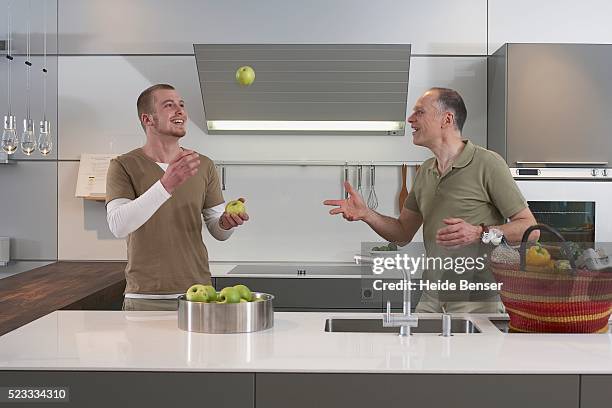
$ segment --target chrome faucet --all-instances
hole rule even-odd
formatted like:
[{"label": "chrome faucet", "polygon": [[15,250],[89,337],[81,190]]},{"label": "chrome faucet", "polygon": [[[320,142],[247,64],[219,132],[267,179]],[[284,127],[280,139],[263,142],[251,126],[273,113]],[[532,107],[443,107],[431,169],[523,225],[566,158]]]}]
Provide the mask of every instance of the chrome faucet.
[{"label": "chrome faucet", "polygon": [[[400,327],[400,331],[399,336],[410,336],[411,327],[418,327],[418,317],[411,313],[411,298],[410,291],[411,281],[410,274],[403,268],[398,268],[401,270],[404,279],[403,284],[403,313],[399,315],[391,313],[391,303],[388,299],[386,307],[386,313],[382,316],[383,327]],[[354,257],[356,264],[373,264],[373,261],[371,257],[357,255]]]}]

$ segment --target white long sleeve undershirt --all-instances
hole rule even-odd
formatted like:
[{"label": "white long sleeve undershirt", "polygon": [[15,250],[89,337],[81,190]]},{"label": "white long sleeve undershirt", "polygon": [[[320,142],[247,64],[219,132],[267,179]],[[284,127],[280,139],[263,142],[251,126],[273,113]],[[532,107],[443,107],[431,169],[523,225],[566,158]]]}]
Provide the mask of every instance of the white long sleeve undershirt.
[{"label": "white long sleeve undershirt", "polygon": [[[107,206],[107,222],[112,233],[118,238],[123,238],[140,228],[171,196],[162,185],[160,180],[158,181],[143,194],[134,200],[126,198],[118,198],[109,202]],[[227,230],[222,229],[219,224],[220,218],[224,211],[224,203],[219,205],[209,208],[203,210],[202,214],[208,230],[213,237],[221,241],[227,240],[233,234],[233,229]],[[156,163],[166,172],[168,163]]]}]

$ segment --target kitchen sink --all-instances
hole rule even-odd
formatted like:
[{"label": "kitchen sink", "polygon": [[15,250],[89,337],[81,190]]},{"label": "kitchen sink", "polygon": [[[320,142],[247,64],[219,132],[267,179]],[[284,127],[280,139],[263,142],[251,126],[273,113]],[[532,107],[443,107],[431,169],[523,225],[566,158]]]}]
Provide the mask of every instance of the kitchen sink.
[{"label": "kitchen sink", "polygon": [[[509,332],[509,318],[505,318],[492,318],[488,319],[495,325],[495,327],[499,330],[504,333],[509,334],[538,334],[536,333],[527,333]],[[608,329],[607,333],[601,333],[604,334],[608,334],[612,333],[612,323],[608,323]],[[585,334],[583,333],[561,333],[564,334]],[[545,333],[548,334],[553,334],[551,333]]]},{"label": "kitchen sink", "polygon": [[[400,327],[383,327],[382,319],[354,319],[328,318],[325,323],[325,332],[349,332],[372,333],[399,333]],[[411,333],[442,333],[442,319],[419,318],[418,327],[411,327]],[[461,318],[453,318],[451,321],[451,330],[453,334],[477,334],[482,332],[472,321]]]}]

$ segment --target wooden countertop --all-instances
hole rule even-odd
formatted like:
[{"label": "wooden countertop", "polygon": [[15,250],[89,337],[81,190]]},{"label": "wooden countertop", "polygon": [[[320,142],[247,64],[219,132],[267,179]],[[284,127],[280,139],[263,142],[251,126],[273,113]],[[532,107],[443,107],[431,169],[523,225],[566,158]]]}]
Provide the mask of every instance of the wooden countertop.
[{"label": "wooden countertop", "polygon": [[66,262],[62,261],[5,278],[0,280],[0,335],[4,334],[59,309],[100,309],[119,308],[125,286],[125,279],[124,270],[127,262]]}]

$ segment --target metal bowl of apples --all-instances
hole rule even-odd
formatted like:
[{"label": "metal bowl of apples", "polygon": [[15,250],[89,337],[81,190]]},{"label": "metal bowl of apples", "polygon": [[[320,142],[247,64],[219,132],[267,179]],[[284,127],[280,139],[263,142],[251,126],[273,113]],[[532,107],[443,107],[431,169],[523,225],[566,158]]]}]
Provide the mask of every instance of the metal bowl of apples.
[{"label": "metal bowl of apples", "polygon": [[211,285],[193,285],[186,293],[178,298],[178,328],[186,331],[215,334],[242,333],[254,332],[268,329],[273,327],[274,317],[273,302],[274,296],[266,293],[252,292],[243,284],[225,288],[218,293]]}]

